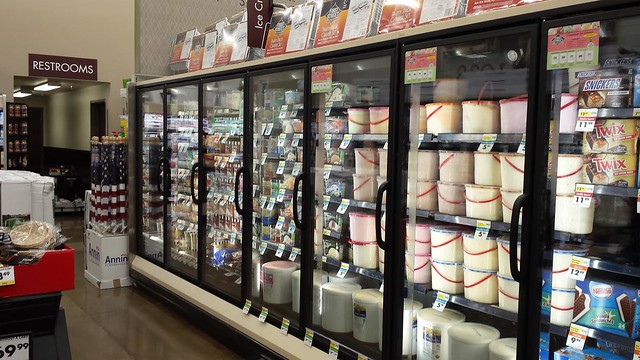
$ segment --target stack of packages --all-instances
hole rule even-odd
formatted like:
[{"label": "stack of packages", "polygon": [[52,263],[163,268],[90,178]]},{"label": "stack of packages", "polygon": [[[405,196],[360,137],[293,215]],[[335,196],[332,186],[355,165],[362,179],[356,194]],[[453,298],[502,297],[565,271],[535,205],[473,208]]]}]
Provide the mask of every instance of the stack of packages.
[{"label": "stack of packages", "polygon": [[127,231],[127,217],[126,213],[127,203],[127,192],[126,188],[127,176],[127,138],[104,136],[101,143],[98,137],[92,137],[91,142],[91,189],[90,200],[91,208],[89,212],[89,227],[102,234],[121,234]]}]

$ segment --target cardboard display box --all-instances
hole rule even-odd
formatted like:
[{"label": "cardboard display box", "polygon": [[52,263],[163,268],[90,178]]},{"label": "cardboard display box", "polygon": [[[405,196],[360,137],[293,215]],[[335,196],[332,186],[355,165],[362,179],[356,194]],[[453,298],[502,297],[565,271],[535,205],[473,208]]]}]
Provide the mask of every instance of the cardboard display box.
[{"label": "cardboard display box", "polygon": [[128,253],[129,255],[128,239],[128,235],[108,236],[102,235],[93,230],[87,230],[85,238],[85,265],[84,278],[100,289],[108,289],[133,285],[129,274]]}]

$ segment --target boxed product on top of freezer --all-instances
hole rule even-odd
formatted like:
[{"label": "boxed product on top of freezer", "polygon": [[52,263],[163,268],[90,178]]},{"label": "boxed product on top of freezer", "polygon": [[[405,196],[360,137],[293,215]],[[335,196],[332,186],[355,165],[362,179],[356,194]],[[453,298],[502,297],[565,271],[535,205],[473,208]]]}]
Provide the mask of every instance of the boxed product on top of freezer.
[{"label": "boxed product on top of freezer", "polygon": [[607,69],[581,72],[577,74],[579,81],[579,108],[624,108],[628,107],[632,104],[633,82],[633,70],[629,68],[612,68]]}]

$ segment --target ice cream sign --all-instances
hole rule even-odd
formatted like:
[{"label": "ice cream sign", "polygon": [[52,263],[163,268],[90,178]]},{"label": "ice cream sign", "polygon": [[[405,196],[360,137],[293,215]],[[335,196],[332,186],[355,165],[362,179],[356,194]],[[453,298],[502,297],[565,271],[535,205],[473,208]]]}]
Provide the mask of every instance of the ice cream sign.
[{"label": "ice cream sign", "polygon": [[547,70],[562,69],[577,66],[597,66],[599,61],[600,22],[591,22],[585,23],[553,28],[549,29],[548,33],[547,50]]}]

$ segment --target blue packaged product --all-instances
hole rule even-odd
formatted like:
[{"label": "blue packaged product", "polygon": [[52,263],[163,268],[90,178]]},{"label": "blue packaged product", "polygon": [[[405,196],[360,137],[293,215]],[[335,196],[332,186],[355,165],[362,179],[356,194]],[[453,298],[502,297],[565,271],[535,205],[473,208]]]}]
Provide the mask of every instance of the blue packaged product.
[{"label": "blue packaged product", "polygon": [[629,359],[633,358],[633,354],[634,350],[633,347],[627,346],[617,343],[605,340],[597,339],[596,341],[596,345],[598,349],[605,351],[612,354],[620,356],[624,358]]},{"label": "blue packaged product", "polygon": [[620,356],[614,355],[605,351],[596,348],[586,347],[582,350],[577,349],[569,347],[565,347],[556,351],[554,354],[554,360],[582,360],[586,359],[599,360],[627,360]]},{"label": "blue packaged product", "polygon": [[544,315],[550,315],[550,309],[552,289],[551,284],[551,272],[548,270],[543,270],[542,287],[541,313]]},{"label": "blue packaged product", "polygon": [[633,62],[633,95],[632,99],[634,108],[635,107],[640,107],[640,58],[636,58]]}]

